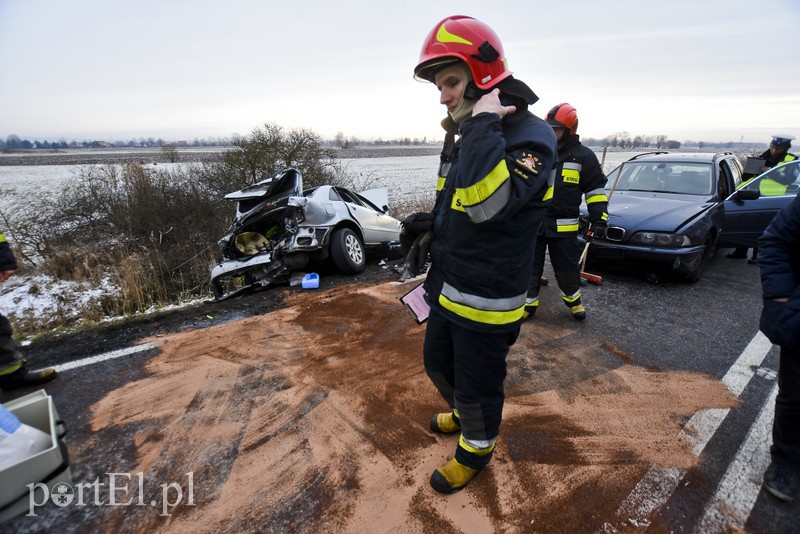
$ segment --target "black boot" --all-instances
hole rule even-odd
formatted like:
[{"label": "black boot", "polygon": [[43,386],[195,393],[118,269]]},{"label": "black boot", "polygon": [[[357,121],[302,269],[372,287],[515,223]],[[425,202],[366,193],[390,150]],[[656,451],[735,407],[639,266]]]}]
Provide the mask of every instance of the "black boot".
[{"label": "black boot", "polygon": [[0,389],[7,391],[14,389],[39,385],[50,381],[56,378],[57,374],[55,369],[49,368],[38,371],[30,371],[26,366],[22,366],[20,369],[10,374],[0,377]]}]

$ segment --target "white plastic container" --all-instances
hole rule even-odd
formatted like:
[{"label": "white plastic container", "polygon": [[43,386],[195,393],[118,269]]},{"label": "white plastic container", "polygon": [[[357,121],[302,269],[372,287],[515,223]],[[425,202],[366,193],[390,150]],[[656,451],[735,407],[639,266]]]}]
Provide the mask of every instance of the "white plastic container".
[{"label": "white plastic container", "polygon": [[50,396],[43,389],[2,405],[17,417],[20,422],[46,433],[49,440],[45,449],[0,470],[0,523],[28,511],[29,503],[29,484],[42,482],[50,487],[59,482],[72,483],[72,479],[67,450],[60,438],[67,433]]}]

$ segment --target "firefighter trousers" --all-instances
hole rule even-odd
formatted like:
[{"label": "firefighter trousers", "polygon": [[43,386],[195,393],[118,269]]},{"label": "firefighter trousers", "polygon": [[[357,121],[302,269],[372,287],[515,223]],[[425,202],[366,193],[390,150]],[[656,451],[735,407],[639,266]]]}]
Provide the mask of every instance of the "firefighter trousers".
[{"label": "firefighter trousers", "polygon": [[561,291],[562,298],[568,307],[575,306],[581,304],[580,277],[580,264],[581,246],[575,234],[564,237],[549,237],[544,234],[538,234],[536,241],[534,263],[528,293],[528,299],[538,299],[541,277],[544,271],[545,255],[548,250],[556,280]]},{"label": "firefighter trousers", "polygon": [[12,338],[13,333],[11,323],[4,315],[0,314],[0,367],[13,362],[17,360],[19,355],[17,351],[17,348]]},{"label": "firefighter trousers", "polygon": [[[494,442],[499,433],[504,401],[504,380],[506,376],[506,356],[519,335],[519,327],[510,332],[490,334],[470,330],[450,321],[432,309],[427,324],[423,350],[425,371],[451,409],[459,410],[462,438],[468,442]],[[463,464],[479,470],[489,462],[492,454],[476,455],[459,446],[456,453],[456,459]]]},{"label": "firefighter trousers", "polygon": [[18,351],[15,343],[12,338],[13,333],[11,323],[4,315],[0,314],[0,376],[4,376],[19,369],[26,362]]}]

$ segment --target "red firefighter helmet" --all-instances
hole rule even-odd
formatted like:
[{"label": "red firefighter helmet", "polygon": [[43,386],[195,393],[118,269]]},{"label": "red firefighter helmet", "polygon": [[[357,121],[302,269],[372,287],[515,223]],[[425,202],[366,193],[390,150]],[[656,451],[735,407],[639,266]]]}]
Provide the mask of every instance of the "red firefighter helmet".
[{"label": "red firefighter helmet", "polygon": [[578,125],[578,118],[576,109],[571,105],[567,103],[562,103],[551,108],[546,117],[546,122],[553,127],[562,127],[567,129],[570,135],[576,134]]},{"label": "red firefighter helmet", "polygon": [[416,79],[433,82],[436,72],[449,63],[460,60],[468,66],[475,84],[479,88],[485,90],[493,88],[501,81],[511,76],[512,72],[508,70],[507,63],[501,42],[495,32],[485,24],[471,17],[463,16],[452,16],[446,18],[437,24],[426,37],[420,55],[419,62],[414,71]]}]

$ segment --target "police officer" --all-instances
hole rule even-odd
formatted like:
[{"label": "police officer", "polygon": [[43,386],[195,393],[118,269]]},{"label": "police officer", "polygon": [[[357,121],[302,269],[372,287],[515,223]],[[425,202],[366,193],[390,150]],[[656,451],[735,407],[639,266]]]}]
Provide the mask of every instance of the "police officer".
[{"label": "police officer", "polygon": [[779,164],[791,161],[797,159],[797,155],[787,152],[791,145],[791,141],[795,139],[794,136],[784,134],[774,135],[768,149],[758,156],[766,161],[761,170],[764,172],[769,169],[774,167]]},{"label": "police officer", "polygon": [[552,189],[549,181],[556,157],[556,139],[551,127],[526,109],[539,99],[527,85],[513,77],[507,66],[502,44],[492,28],[471,17],[451,16],[438,23],[425,39],[414,77],[434,83],[440,92],[440,103],[447,107],[448,116],[442,123],[446,131],[434,209],[433,239],[430,245],[431,263],[424,286],[431,309],[426,329],[423,352],[426,372],[451,409],[433,416],[430,425],[433,432],[460,435],[454,457],[432,473],[430,483],[437,492],[453,493],[462,489],[490,462],[499,432],[503,406],[507,352],[518,336],[524,308],[528,279],[533,263],[533,246]]},{"label": "police officer", "polygon": [[[780,164],[792,161],[797,159],[797,155],[787,152],[791,145],[791,141],[795,139],[794,135],[778,134],[773,136],[769,148],[757,157],[766,160],[761,169],[762,173]],[[786,184],[782,184],[771,179],[763,179],[760,185],[760,191],[763,196],[776,196],[784,194],[786,190]],[[747,257],[747,247],[737,247],[732,253],[728,253],[726,257],[733,259],[742,259]],[[753,265],[757,263],[758,248],[754,247],[748,263]]]},{"label": "police officer", "polygon": [[[56,371],[52,369],[46,369],[39,371],[31,371],[27,366],[27,362],[17,349],[12,337],[13,332],[10,322],[4,315],[0,314],[0,389],[5,391],[17,388],[39,385],[56,377]],[[0,282],[7,280],[17,270],[17,264],[12,250],[4,234],[0,233]]]},{"label": "police officer", "polygon": [[791,501],[796,497],[800,483],[800,197],[796,197],[792,202],[776,215],[759,240],[761,252],[758,261],[761,271],[763,306],[760,328],[773,343],[780,346],[780,357],[778,377],[778,388],[772,434],[771,463],[764,476],[764,485],[769,493],[783,501]]},{"label": "police officer", "polygon": [[577,131],[578,117],[576,109],[568,103],[562,103],[555,106],[548,112],[546,120],[554,130],[558,143],[558,155],[559,163],[556,169],[553,199],[547,210],[545,219],[536,241],[535,258],[524,313],[525,318],[533,315],[539,306],[539,293],[545,260],[545,254],[548,249],[562,299],[575,319],[581,321],[586,318],[586,310],[581,301],[580,264],[581,247],[577,238],[579,231],[579,208],[583,196],[587,202],[592,236],[603,237],[608,216],[607,212],[608,200],[605,193],[606,178],[593,151],[581,144]]}]

